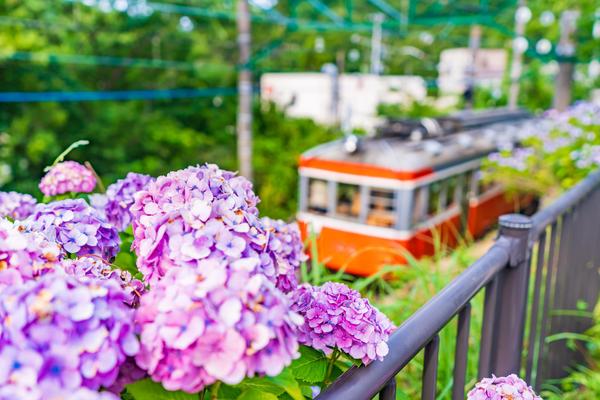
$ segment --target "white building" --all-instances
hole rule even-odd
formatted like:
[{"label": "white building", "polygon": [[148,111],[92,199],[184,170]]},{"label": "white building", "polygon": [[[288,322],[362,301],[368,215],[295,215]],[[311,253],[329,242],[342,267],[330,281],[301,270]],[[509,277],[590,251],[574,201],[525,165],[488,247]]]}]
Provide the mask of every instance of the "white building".
[{"label": "white building", "polygon": [[471,78],[474,64],[474,77],[476,86],[484,86],[492,89],[500,87],[503,78],[507,67],[508,58],[506,50],[502,49],[480,49],[477,51],[474,63],[470,48],[454,48],[443,50],[440,55],[440,61],[438,67],[438,84],[441,94],[446,95],[457,94],[461,94],[465,91],[467,83]]},{"label": "white building", "polygon": [[364,74],[343,74],[336,78],[326,73],[268,73],[261,76],[261,99],[274,102],[286,110],[287,115],[297,117],[308,117],[324,124],[332,124],[340,121],[351,128],[360,128],[370,132],[381,122],[377,115],[377,106],[381,103],[394,103],[407,104],[411,102],[424,100],[426,96],[426,83],[421,77],[413,76],[383,76]]}]

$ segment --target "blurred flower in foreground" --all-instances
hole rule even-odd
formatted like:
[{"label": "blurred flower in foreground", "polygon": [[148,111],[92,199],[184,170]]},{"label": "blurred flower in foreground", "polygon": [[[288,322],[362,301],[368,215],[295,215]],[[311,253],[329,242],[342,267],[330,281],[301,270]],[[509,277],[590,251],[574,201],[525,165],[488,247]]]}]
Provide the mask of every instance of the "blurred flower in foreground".
[{"label": "blurred flower in foreground", "polygon": [[389,352],[387,341],[394,327],[390,320],[370,304],[368,300],[361,297],[360,293],[340,283],[327,282],[319,288],[306,284],[299,286],[292,295],[292,310],[297,312],[306,319],[299,331],[299,342],[330,354],[334,349],[338,349],[356,359],[362,360],[365,365],[376,359],[382,360]]},{"label": "blurred flower in foreground", "polygon": [[96,185],[96,178],[93,172],[85,166],[74,161],[66,161],[54,165],[40,181],[39,187],[42,193],[47,196],[54,196],[69,193],[88,193],[93,191]]},{"label": "blurred flower in foreground", "polygon": [[467,400],[542,400],[542,398],[536,395],[532,388],[515,374],[512,374],[506,377],[498,377],[486,378],[477,383],[474,389],[469,392],[467,396]]},{"label": "blurred flower in foreground", "polygon": [[59,246],[49,241],[40,232],[30,232],[24,231],[22,227],[5,219],[0,218],[0,293],[4,287],[22,283],[25,281],[31,280],[53,270],[57,267],[57,263],[62,256]]},{"label": "blurred flower in foreground", "polygon": [[[43,275],[38,280],[7,288],[0,294],[0,319],[4,321],[0,333],[0,393],[27,393],[26,399],[75,398],[69,395],[85,388],[96,390],[113,384],[126,357],[135,355],[139,349],[139,343],[134,332],[132,309],[125,305],[126,295],[116,282],[109,280],[75,278],[59,272]],[[98,395],[90,398],[103,398]]]},{"label": "blurred flower in foreground", "polygon": [[21,220],[26,218],[33,213],[37,201],[30,194],[23,194],[16,192],[0,192],[0,217],[7,217],[16,220]]},{"label": "blurred flower in foreground", "polygon": [[38,205],[34,213],[22,223],[29,230],[40,232],[44,234],[48,240],[58,243],[66,253],[74,254],[78,256],[91,255],[97,255],[108,261],[112,260],[119,251],[120,239],[117,230],[111,225],[103,221],[97,211],[89,206],[82,198],[74,200],[64,200]]}]

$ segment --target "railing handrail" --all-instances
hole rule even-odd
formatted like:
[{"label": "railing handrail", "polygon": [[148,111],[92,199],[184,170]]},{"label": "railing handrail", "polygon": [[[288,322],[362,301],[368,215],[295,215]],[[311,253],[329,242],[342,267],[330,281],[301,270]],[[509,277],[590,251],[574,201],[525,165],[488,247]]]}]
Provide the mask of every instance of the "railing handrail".
[{"label": "railing handrail", "polygon": [[532,218],[533,228],[532,232],[534,238],[538,236],[551,224],[555,223],[562,214],[574,206],[578,203],[600,185],[600,170],[591,174],[585,179],[569,190],[549,205],[536,213]]},{"label": "railing handrail", "polygon": [[344,398],[355,400],[369,400],[374,396],[438,333],[472,298],[496,276],[498,272],[507,266],[510,256],[509,250],[510,244],[500,238],[481,258],[475,262],[398,327],[390,337],[388,344],[391,352],[381,361],[375,361],[365,367],[352,367],[341,376],[326,390],[318,396],[316,400],[328,400]]}]

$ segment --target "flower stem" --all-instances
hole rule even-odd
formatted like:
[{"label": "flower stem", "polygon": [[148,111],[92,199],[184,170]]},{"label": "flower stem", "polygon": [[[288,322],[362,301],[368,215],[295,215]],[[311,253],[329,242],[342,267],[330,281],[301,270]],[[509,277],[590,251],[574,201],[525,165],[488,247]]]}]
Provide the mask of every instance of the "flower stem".
[{"label": "flower stem", "polygon": [[210,398],[210,400],[218,400],[218,394],[221,383],[222,382],[218,381],[216,383],[212,385],[210,393],[211,393]]},{"label": "flower stem", "polygon": [[203,389],[199,394],[199,400],[205,400],[206,390],[207,389]]},{"label": "flower stem", "polygon": [[340,356],[341,354],[339,350],[335,349],[332,354],[331,358],[330,358],[325,378],[324,383],[328,386],[331,382],[331,374],[332,374],[335,363]]}]

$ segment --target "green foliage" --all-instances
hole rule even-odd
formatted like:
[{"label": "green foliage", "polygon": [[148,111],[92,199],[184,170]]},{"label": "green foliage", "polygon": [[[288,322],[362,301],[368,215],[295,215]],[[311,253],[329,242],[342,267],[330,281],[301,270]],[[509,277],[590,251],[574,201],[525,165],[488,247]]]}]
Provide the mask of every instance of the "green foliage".
[{"label": "green foliage", "polygon": [[[569,122],[569,126],[556,124],[548,134],[541,133],[534,133],[521,141],[521,149],[501,151],[496,157],[484,161],[485,180],[499,182],[503,184],[509,192],[532,193],[543,196],[556,190],[566,190],[572,187],[598,168],[595,156],[600,144],[600,124],[595,123],[585,124],[572,117]],[[521,157],[517,154],[528,154]]]},{"label": "green foliage", "polygon": [[151,399],[156,400],[197,400],[197,395],[190,394],[179,391],[176,392],[172,391],[168,391],[159,383],[154,382],[148,378],[143,380],[138,381],[127,386],[126,390],[129,396],[130,396],[135,400],[147,400]]},{"label": "green foliage", "polygon": [[[585,363],[577,367],[572,373],[562,380],[555,382],[550,382],[544,385],[544,390],[541,394],[544,399],[549,400],[595,400],[600,398],[600,302],[594,310],[594,325],[584,334],[564,333],[558,334],[553,337],[548,338],[549,341],[566,340],[567,344],[571,343],[573,348],[583,352]],[[581,315],[581,311],[574,310],[575,315]]]},{"label": "green foliage", "polygon": [[389,104],[383,103],[378,105],[377,114],[384,117],[397,118],[411,118],[432,117],[445,115],[453,110],[446,110],[437,108],[433,103],[432,105],[431,100],[422,102],[416,101],[411,101],[408,105],[396,104]]}]

